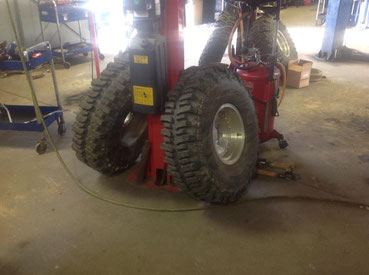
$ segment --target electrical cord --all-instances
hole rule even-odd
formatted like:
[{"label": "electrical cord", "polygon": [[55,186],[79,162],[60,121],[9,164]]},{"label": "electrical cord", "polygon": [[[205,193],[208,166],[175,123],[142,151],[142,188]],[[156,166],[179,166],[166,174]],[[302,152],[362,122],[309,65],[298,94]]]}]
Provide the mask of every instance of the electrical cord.
[{"label": "electrical cord", "polygon": [[6,111],[8,118],[9,122],[12,123],[13,123],[13,122],[10,111],[9,110],[6,106],[6,105],[0,102],[0,106]]},{"label": "electrical cord", "polygon": [[[47,114],[43,115],[43,118],[46,118],[58,113],[63,113],[63,111],[61,110],[56,110],[58,111],[54,111]],[[24,122],[24,124],[27,124],[37,122],[37,118],[34,118],[34,119],[27,121]]]},{"label": "electrical cord", "polygon": [[[105,202],[121,206],[132,209],[156,212],[186,212],[201,211],[219,208],[224,205],[213,205],[197,207],[177,208],[163,208],[149,207],[120,202],[100,195],[94,191],[91,190],[79,181],[78,179],[69,168],[58,150],[45,122],[40,109],[35,91],[32,84],[31,75],[26,66],[23,54],[20,54],[21,60],[27,79],[30,88],[31,94],[34,104],[36,114],[40,119],[50,143],[59,161],[74,183],[82,190],[89,195]],[[325,199],[305,196],[290,196],[283,195],[279,196],[272,196],[248,199],[240,201],[234,204],[235,206],[246,202],[252,202],[276,200],[300,200],[339,204],[352,207],[358,207],[369,210],[369,204],[352,201],[326,198]],[[13,29],[17,44],[20,45],[18,36],[8,0],[6,0],[7,7],[11,24]]]}]

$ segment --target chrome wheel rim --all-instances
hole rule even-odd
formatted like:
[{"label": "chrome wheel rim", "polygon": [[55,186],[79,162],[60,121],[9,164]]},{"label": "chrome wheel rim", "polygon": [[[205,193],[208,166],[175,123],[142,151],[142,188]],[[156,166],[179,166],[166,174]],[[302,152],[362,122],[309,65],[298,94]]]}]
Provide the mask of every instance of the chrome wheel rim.
[{"label": "chrome wheel rim", "polygon": [[129,112],[124,119],[123,124],[120,130],[120,142],[121,146],[126,147],[130,147],[134,145],[142,134],[143,131],[146,131],[147,125],[147,118],[146,115]]},{"label": "chrome wheel rim", "polygon": [[284,55],[288,57],[290,54],[290,48],[287,40],[285,36],[282,31],[278,30],[277,37],[277,43],[280,50]]},{"label": "chrome wheel rim", "polygon": [[240,158],[242,154],[245,144],[245,130],[244,125],[241,114],[235,106],[231,104],[227,103],[222,105],[218,110],[214,118],[213,123],[213,128],[212,132],[213,140],[213,145],[215,149],[216,153],[218,157],[224,164],[228,165],[232,165],[236,163]]},{"label": "chrome wheel rim", "polygon": [[129,113],[128,113],[123,122],[123,127],[126,127],[133,119],[133,113],[131,112]]}]

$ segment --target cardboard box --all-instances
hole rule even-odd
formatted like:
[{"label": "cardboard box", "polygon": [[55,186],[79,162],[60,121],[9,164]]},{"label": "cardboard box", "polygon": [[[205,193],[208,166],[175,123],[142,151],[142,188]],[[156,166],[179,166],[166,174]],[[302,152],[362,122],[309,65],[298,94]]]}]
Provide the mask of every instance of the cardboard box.
[{"label": "cardboard box", "polygon": [[294,88],[300,88],[309,86],[310,77],[311,73],[311,70],[313,62],[305,60],[299,59],[297,60],[292,60],[290,61],[288,66],[287,81],[287,86]]}]

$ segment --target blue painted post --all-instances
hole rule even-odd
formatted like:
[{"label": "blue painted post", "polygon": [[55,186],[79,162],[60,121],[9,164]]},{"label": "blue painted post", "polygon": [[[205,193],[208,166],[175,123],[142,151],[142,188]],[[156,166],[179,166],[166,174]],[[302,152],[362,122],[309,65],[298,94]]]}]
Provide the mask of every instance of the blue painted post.
[{"label": "blue painted post", "polygon": [[321,49],[319,53],[318,52],[318,57],[327,60],[333,60],[340,56],[340,50],[342,49],[343,45],[345,31],[351,12],[352,4],[352,0],[331,0],[328,5],[327,16],[326,14],[325,32],[323,41]]}]

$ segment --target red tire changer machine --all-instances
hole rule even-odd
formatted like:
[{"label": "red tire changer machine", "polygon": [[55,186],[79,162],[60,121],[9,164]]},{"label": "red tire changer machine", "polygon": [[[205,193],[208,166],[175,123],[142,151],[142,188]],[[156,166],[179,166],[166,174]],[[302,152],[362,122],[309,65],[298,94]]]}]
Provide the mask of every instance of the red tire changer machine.
[{"label": "red tire changer machine", "polygon": [[[166,165],[164,161],[164,151],[160,148],[164,138],[161,133],[163,126],[159,116],[164,108],[167,92],[173,89],[175,84],[184,68],[184,40],[183,36],[185,0],[124,0],[124,9],[133,15],[134,26],[137,31],[136,37],[131,40],[129,47],[131,75],[133,98],[133,111],[148,114],[148,126],[149,142],[144,150],[139,170],[134,177],[129,176],[133,180],[139,178],[150,178],[154,180],[146,185],[153,186],[165,185],[165,189],[177,189],[170,185],[170,177],[166,172]],[[279,90],[279,83],[280,71],[275,67],[276,61],[276,42],[272,54],[267,61],[262,62],[255,49],[250,49],[245,62],[237,61],[237,66],[231,65],[231,69],[238,73],[248,87],[252,87],[251,92],[254,100],[258,118],[260,131],[259,138],[262,143],[276,137],[280,142],[280,146],[284,148],[287,144],[279,133],[274,130],[274,118],[277,114],[277,98]],[[279,4],[277,4],[276,21],[276,33],[278,28],[279,12]],[[242,61],[241,57],[235,57]],[[255,57],[253,61],[251,55]]]}]

